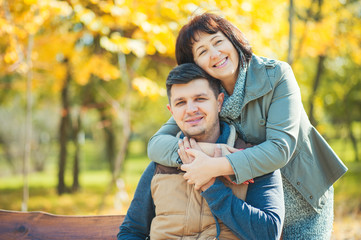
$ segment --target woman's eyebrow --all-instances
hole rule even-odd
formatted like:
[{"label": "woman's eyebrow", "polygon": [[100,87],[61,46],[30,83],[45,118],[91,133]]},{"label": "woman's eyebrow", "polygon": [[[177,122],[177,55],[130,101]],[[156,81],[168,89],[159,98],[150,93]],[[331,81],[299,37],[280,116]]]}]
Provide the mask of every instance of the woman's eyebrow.
[{"label": "woman's eyebrow", "polygon": [[220,35],[216,34],[215,36],[211,38],[211,41],[218,37],[222,37]]},{"label": "woman's eyebrow", "polygon": [[199,46],[198,48],[196,48],[195,52],[196,52],[201,48],[205,46],[203,45]]},{"label": "woman's eyebrow", "polygon": [[[209,40],[212,41],[216,38],[219,37],[221,37],[221,36],[217,34],[217,35],[214,36]],[[204,47],[204,45],[200,45],[202,46],[197,47],[195,51],[196,53],[200,48]]]}]

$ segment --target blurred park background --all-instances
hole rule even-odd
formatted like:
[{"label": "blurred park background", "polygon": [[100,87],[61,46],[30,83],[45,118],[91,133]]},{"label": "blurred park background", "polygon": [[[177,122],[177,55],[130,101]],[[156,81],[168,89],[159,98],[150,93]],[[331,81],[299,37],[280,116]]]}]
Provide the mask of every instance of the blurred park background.
[{"label": "blurred park background", "polygon": [[253,0],[76,0],[0,0],[0,209],[15,210],[44,211],[56,214],[88,215],[95,214],[125,214],[140,176],[149,161],[146,155],[146,148],[148,140],[170,116],[166,108],[167,100],[164,86],[167,73],[176,65],[174,56],[175,42],[178,31],[193,15],[209,11],[222,15],[243,31],[252,45],[255,54],[289,62],[292,66],[302,92],[302,99],[311,121],[331,145],[350,170],[335,185],[335,223],[333,239],[361,239],[361,91],[361,1],[355,0],[275,0],[271,1]]}]

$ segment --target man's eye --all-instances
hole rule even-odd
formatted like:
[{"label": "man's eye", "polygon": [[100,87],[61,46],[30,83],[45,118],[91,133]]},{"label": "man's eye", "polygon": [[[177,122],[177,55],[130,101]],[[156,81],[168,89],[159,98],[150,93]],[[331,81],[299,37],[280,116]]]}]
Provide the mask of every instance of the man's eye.
[{"label": "man's eye", "polygon": [[198,101],[203,101],[208,100],[206,98],[202,97],[195,99]]},{"label": "man's eye", "polygon": [[215,44],[216,45],[220,44],[223,40],[217,40]]},{"label": "man's eye", "polygon": [[180,106],[184,104],[186,102],[183,101],[179,101],[181,102],[178,102],[174,105],[179,106]]}]

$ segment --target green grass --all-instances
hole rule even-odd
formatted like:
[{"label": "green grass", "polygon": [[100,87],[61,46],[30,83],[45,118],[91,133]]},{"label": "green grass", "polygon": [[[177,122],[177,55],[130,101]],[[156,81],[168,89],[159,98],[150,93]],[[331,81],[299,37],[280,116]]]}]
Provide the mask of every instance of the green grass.
[{"label": "green grass", "polygon": [[142,156],[144,157],[135,157],[126,161],[125,161],[123,174],[122,172],[121,177],[125,181],[127,190],[131,195],[133,195],[141,175],[147,166],[150,162],[146,156]]},{"label": "green grass", "polygon": [[361,190],[360,186],[361,180],[361,163],[349,162],[345,164],[349,167],[349,171],[340,179],[334,184],[335,194],[335,212],[336,216],[339,215],[359,214],[361,211]]},{"label": "green grass", "polygon": [[[83,215],[98,214],[125,214],[127,208],[134,193],[136,186],[143,171],[150,161],[145,157],[135,157],[126,160],[124,166],[124,170],[121,176],[125,183],[125,189],[129,195],[129,200],[124,202],[122,209],[114,210],[115,193],[118,190],[114,187],[111,192],[106,198],[101,212],[99,212],[99,207],[110,182],[111,176],[109,172],[105,170],[99,171],[88,171],[80,173],[80,180],[81,188],[79,192],[73,194],[69,193],[58,196],[56,192],[57,179],[57,175],[55,171],[49,171],[41,173],[33,173],[29,175],[29,193],[28,211],[44,211],[56,214]],[[0,180],[0,208],[8,210],[20,210],[22,198],[22,176],[9,176]],[[66,181],[69,187],[71,183],[70,176],[66,176]]]}]

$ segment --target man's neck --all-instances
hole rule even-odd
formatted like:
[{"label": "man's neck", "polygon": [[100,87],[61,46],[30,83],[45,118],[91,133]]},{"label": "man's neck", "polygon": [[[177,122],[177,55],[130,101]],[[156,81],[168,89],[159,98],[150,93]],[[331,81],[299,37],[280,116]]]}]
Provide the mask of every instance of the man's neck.
[{"label": "man's neck", "polygon": [[201,142],[216,143],[220,135],[220,128],[218,124],[217,127],[217,128],[210,132],[212,134],[208,135],[205,134],[203,135],[193,137],[197,142]]}]

